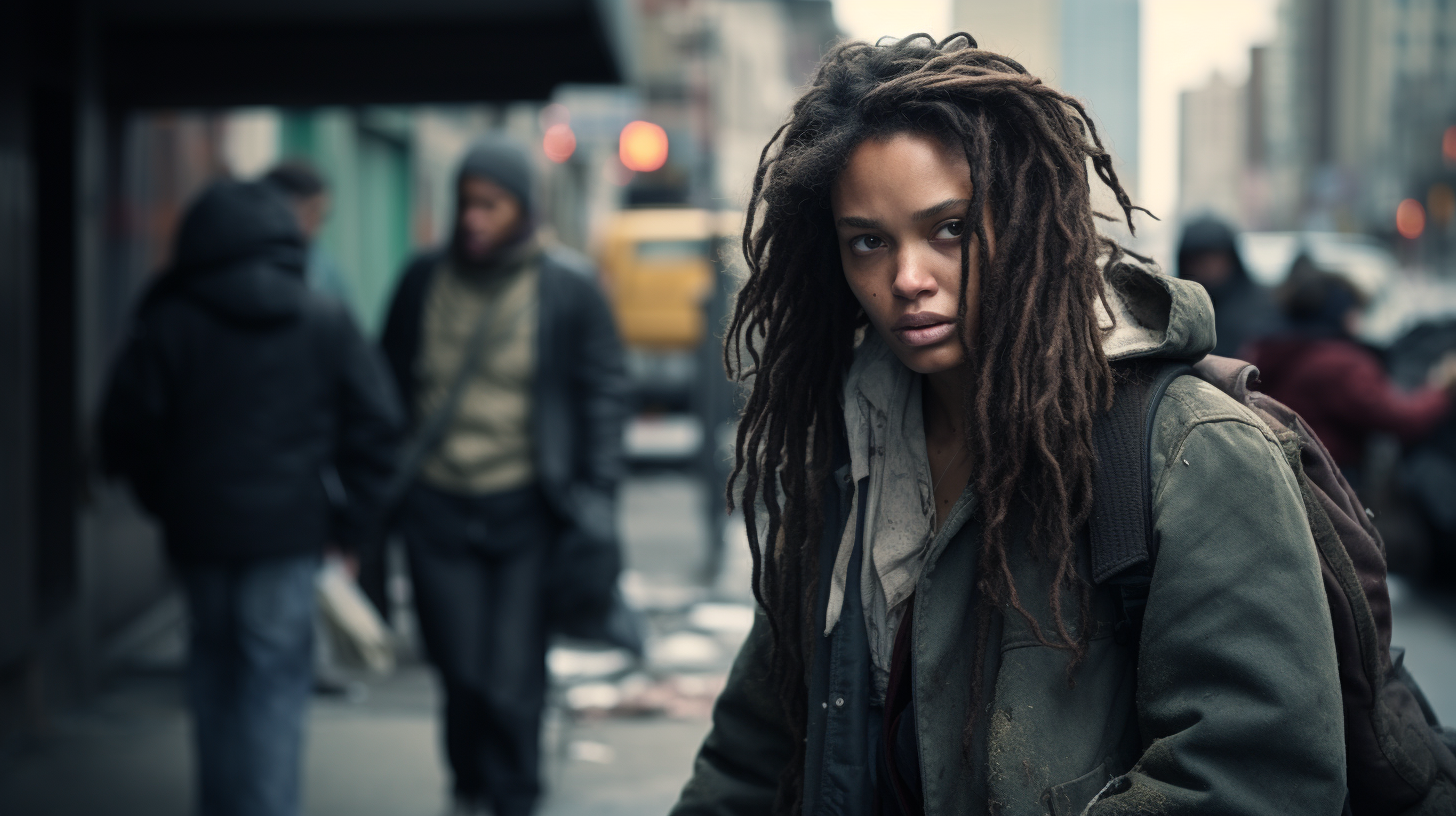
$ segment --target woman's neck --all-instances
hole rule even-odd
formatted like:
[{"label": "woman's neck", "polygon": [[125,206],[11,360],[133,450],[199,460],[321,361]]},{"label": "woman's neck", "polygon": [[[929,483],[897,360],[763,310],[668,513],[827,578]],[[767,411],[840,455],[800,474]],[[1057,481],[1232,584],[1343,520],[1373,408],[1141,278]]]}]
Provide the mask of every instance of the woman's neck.
[{"label": "woman's neck", "polygon": [[951,435],[964,444],[963,422],[965,402],[970,377],[969,366],[962,365],[949,370],[926,375],[922,402],[924,420],[927,438],[943,439]]},{"label": "woman's neck", "polygon": [[939,530],[968,482],[972,471],[964,424],[964,407],[970,376],[969,367],[964,365],[953,370],[926,375],[922,392],[922,406],[926,448],[929,462],[936,515],[934,529]]}]

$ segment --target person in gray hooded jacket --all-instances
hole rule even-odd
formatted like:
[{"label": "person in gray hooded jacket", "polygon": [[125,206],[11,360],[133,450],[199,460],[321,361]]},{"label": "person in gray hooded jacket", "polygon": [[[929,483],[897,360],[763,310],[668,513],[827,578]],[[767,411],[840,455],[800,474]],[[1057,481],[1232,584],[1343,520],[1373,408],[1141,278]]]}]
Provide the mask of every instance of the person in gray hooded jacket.
[{"label": "person in gray hooded jacket", "polygon": [[1213,346],[1212,310],[1204,289],[1146,268],[1096,232],[1090,197],[1092,175],[1109,188],[1131,227],[1133,207],[1082,105],[962,34],[937,43],[922,35],[886,45],[847,43],[832,51],[760,164],[744,235],[749,270],[730,327],[730,366],[752,384],[737,437],[735,481],[748,526],[762,613],[738,657],[674,816],[745,814],[1180,814],[1208,816],[1340,813],[1346,797],[1341,697],[1329,609],[1296,478],[1267,426],[1241,405],[1192,376],[1175,379],[1155,415],[1151,436],[1151,523],[1160,543],[1138,644],[1118,639],[1119,590],[1090,579],[1087,522],[1094,505],[1094,424],[1111,403],[1116,373],[1133,361],[1197,360]]},{"label": "person in gray hooded jacket", "polygon": [[[419,257],[406,268],[393,299],[381,342],[419,440],[436,428],[435,439],[420,451],[398,519],[408,552],[416,608],[428,657],[439,671],[444,691],[444,737],[452,776],[453,812],[521,816],[531,812],[539,795],[539,736],[545,700],[547,630],[572,624],[561,617],[562,594],[608,594],[616,579],[615,488],[623,472],[622,437],[627,410],[623,353],[608,306],[589,269],[542,243],[536,234],[531,157],[522,146],[501,136],[478,142],[463,159],[457,179],[457,216],[448,248]],[[592,539],[606,559],[563,558],[567,542]],[[562,582],[562,574],[580,574],[584,580]]]}]

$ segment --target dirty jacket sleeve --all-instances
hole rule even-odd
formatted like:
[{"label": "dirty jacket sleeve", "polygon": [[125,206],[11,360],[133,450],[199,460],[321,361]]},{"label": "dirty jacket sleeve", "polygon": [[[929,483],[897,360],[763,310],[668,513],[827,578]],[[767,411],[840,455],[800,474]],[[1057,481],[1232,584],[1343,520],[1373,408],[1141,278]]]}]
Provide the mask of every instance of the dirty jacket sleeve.
[{"label": "dirty jacket sleeve", "polygon": [[1322,586],[1317,551],[1309,531],[1296,479],[1276,443],[1255,417],[1205,384],[1184,377],[1170,389],[1158,414],[1153,457],[1155,527],[1160,541],[1140,645],[1137,704],[1145,751],[1130,772],[1102,794],[1086,811],[1093,816],[1126,814],[1203,814],[1223,816],[1338,815],[1346,794],[1341,697],[1329,610]]},{"label": "dirty jacket sleeve", "polygon": [[793,738],[769,677],[770,633],[765,615],[759,610],[752,629],[731,670],[726,686],[715,705],[712,728],[695,760],[692,775],[675,807],[670,812],[671,816],[756,816],[773,812],[779,777],[792,758]]}]

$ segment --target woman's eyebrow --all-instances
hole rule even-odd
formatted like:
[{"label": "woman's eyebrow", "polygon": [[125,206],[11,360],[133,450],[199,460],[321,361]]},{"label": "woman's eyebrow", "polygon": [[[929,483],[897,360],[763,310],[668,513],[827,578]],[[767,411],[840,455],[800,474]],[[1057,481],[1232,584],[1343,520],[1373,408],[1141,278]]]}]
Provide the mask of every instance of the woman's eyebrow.
[{"label": "woman's eyebrow", "polygon": [[971,202],[968,198],[952,198],[916,212],[911,216],[911,220],[917,221],[936,216],[949,209],[958,207],[964,210],[968,209]]},{"label": "woman's eyebrow", "polygon": [[[951,198],[911,214],[911,221],[918,221],[930,218],[940,214],[947,210],[955,208],[968,209],[970,204],[970,198]],[[860,229],[883,229],[882,223],[873,219],[854,216],[846,216],[836,219],[836,223],[843,226]]]}]

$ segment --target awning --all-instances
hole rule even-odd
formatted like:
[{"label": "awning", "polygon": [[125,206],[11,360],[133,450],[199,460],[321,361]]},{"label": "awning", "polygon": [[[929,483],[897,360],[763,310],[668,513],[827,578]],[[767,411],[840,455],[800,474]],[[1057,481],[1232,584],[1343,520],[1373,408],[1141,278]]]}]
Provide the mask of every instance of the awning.
[{"label": "awning", "polygon": [[102,93],[112,109],[246,106],[437,103],[543,99],[560,83],[614,83],[623,81],[620,39],[625,29],[621,0],[99,0],[92,8],[100,46]]}]

